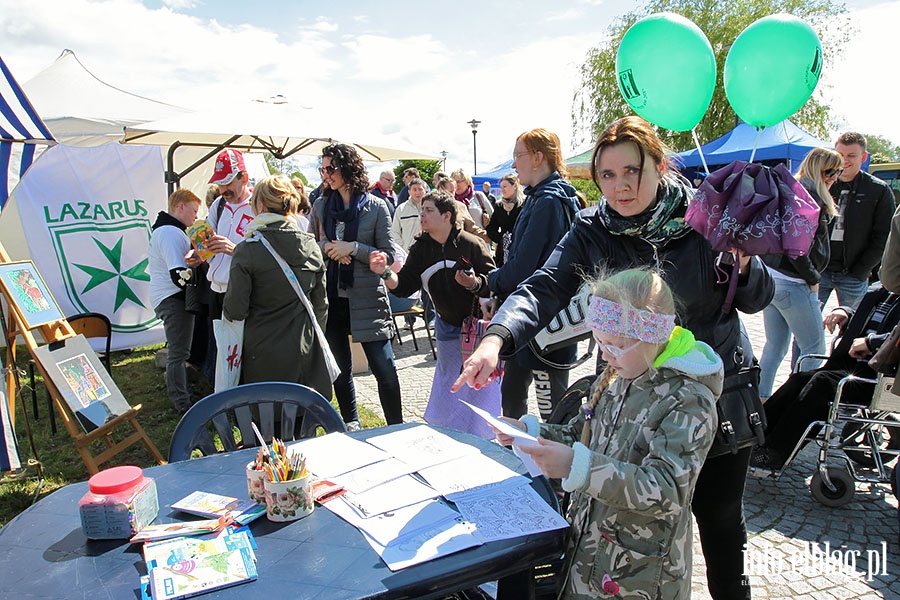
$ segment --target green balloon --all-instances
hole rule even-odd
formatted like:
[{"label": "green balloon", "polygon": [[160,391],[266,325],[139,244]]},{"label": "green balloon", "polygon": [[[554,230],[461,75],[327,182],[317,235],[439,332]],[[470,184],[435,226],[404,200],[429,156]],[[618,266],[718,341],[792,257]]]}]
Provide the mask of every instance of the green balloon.
[{"label": "green balloon", "polygon": [[663,128],[675,131],[689,131],[701,121],[710,104],[716,83],[716,63],[712,47],[702,30],[689,19],[671,12],[651,14],[629,28],[619,46],[616,58],[619,90],[630,107],[643,118]]},{"label": "green balloon", "polygon": [[727,98],[734,111],[744,122],[757,127],[769,126],[787,119],[803,106],[813,92],[819,80],[823,59],[821,43],[813,28],[802,19],[789,14],[776,14],[759,19],[746,28],[735,40],[726,58],[724,72],[724,86]]}]

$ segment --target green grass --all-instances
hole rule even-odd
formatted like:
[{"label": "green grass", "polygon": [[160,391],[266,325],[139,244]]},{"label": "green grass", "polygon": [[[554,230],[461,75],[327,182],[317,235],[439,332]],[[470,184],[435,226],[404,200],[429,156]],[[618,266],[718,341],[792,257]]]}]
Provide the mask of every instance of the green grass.
[{"label": "green grass", "polygon": [[[112,354],[112,377],[131,406],[142,404],[137,420],[163,455],[167,456],[170,439],[180,417],[169,400],[165,390],[164,371],[155,366],[154,357],[161,344]],[[34,419],[28,370],[29,353],[26,347],[18,347],[17,353],[23,393],[39,459],[42,463],[45,480],[38,499],[63,486],[88,479],[88,473],[59,415],[56,416],[58,432],[52,436],[47,409],[47,392],[40,375],[36,373],[39,419]],[[0,527],[30,505],[39,485],[35,479],[21,479],[0,484]],[[127,464],[149,467],[157,464],[143,444],[136,444],[106,463],[101,468]],[[32,457],[22,410],[22,402],[16,398],[16,428],[22,462]],[[376,414],[359,404],[360,423],[366,428],[382,426],[385,422]],[[192,389],[202,396],[211,392],[210,385],[190,371]],[[98,453],[106,445],[98,440],[94,454]],[[132,430],[126,426],[118,433],[122,437]],[[36,473],[32,467],[25,475]]]}]

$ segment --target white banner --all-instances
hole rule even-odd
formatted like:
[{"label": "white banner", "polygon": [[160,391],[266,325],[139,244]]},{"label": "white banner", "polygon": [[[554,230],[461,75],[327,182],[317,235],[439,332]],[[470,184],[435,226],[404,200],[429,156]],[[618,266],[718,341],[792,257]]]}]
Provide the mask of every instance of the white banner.
[{"label": "white banner", "polygon": [[108,144],[94,147],[54,146],[34,163],[17,187],[10,201],[16,204],[31,257],[66,316],[87,312],[98,312],[109,316],[113,326],[113,349],[129,348],[164,341],[164,335],[149,300],[148,248],[152,225],[159,211],[166,208],[166,188],[162,175],[164,171],[160,149],[156,147]]}]

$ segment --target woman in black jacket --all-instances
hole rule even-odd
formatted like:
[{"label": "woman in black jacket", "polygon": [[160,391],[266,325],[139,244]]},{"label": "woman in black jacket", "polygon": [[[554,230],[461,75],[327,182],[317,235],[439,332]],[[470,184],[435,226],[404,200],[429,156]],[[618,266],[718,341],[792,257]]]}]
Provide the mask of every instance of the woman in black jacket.
[{"label": "woman in black jacket", "polygon": [[[807,354],[825,354],[825,338],[818,295],[821,272],[828,264],[830,257],[830,243],[829,224],[836,211],[833,200],[828,191],[841,172],[842,158],[836,151],[825,148],[814,148],[803,160],[796,175],[799,181],[815,200],[820,209],[818,227],[808,254],[794,259],[781,255],[770,255],[763,259],[775,282],[775,293],[772,303],[763,311],[766,341],[760,361],[760,397],[770,397],[777,371],[786,354],[793,334],[794,339],[791,362],[792,372],[800,356]],[[807,360],[800,365],[806,370],[816,369],[821,361]]]},{"label": "woman in black jacket", "polygon": [[518,178],[515,174],[510,173],[500,178],[499,183],[501,194],[500,198],[496,201],[494,211],[486,228],[487,234],[496,245],[494,261],[498,268],[504,264],[512,243],[515,225],[525,200],[525,196]]},{"label": "woman in black jacket", "polygon": [[[724,362],[726,374],[748,363],[753,351],[742,335],[738,312],[757,313],[771,301],[774,287],[770,276],[758,260],[740,256],[740,277],[732,308],[726,313],[721,312],[729,284],[717,282],[715,263],[731,257],[714,252],[709,243],[683,221],[687,204],[693,193],[688,182],[668,168],[666,150],[650,124],[638,117],[625,117],[614,122],[599,136],[592,160],[592,176],[604,195],[595,212],[583,211],[570,232],[556,248],[547,262],[511,294],[493,319],[479,348],[466,362],[457,384],[484,385],[503,350],[504,355],[517,352],[570,301],[585,277],[602,267],[612,272],[645,264],[659,269],[680,303],[679,323],[715,349]],[[716,452],[715,445],[702,468],[692,502],[706,563],[709,589],[713,599],[750,598],[749,583],[743,573],[743,549],[746,539],[742,497],[751,448],[747,447],[734,454]]]}]

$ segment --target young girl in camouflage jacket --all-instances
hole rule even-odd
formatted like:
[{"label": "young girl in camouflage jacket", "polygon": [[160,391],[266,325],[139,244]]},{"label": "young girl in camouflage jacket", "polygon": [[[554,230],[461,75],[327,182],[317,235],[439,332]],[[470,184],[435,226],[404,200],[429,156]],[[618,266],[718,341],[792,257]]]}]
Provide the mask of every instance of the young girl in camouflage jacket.
[{"label": "young girl in camouflage jacket", "polygon": [[[573,493],[567,516],[573,528],[566,554],[570,565],[560,598],[622,598],[689,599],[691,593],[692,541],[691,501],[696,481],[716,431],[715,401],[721,391],[723,370],[721,359],[706,343],[695,341],[693,333],[675,325],[675,305],[672,293],[659,274],[648,269],[632,269],[593,281],[589,317],[593,332],[608,365],[594,385],[588,402],[570,423],[563,425],[540,424],[532,414],[509,422],[538,437],[539,444],[523,448],[549,478],[561,478],[564,489]],[[500,443],[510,443],[512,438],[499,434]]]}]

